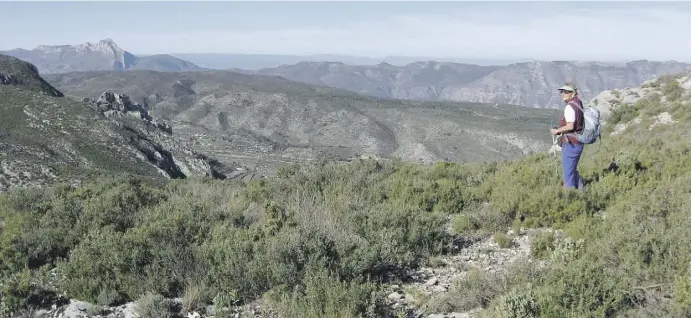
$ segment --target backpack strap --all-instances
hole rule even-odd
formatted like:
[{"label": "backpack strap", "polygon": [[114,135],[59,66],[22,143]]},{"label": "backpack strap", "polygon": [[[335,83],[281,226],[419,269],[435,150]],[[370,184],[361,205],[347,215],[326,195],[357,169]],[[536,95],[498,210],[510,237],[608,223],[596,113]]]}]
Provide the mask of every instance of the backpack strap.
[{"label": "backpack strap", "polygon": [[566,105],[571,105],[576,107],[580,109],[582,112],[586,112],[585,111],[582,107],[578,105],[579,104],[573,101],[571,101]]}]

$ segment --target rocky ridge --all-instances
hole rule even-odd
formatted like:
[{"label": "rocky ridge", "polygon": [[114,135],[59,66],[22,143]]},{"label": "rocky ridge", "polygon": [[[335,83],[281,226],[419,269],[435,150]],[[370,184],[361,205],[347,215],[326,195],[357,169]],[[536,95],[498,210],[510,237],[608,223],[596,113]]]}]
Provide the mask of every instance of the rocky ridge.
[{"label": "rocky ridge", "polygon": [[590,99],[602,91],[640,85],[647,80],[670,74],[691,70],[691,64],[676,62],[661,62],[643,60],[626,63],[612,64],[596,62],[540,61],[518,63],[502,66],[488,66],[430,61],[421,61],[401,66],[396,66],[385,63],[374,65],[348,65],[337,62],[305,62],[254,71],[236,70],[249,74],[270,75],[279,76],[292,80],[339,88],[379,97],[402,99],[463,101],[468,102],[510,104],[541,108],[562,108],[562,103],[555,90],[566,81],[575,83],[579,86],[581,96],[585,99]]}]

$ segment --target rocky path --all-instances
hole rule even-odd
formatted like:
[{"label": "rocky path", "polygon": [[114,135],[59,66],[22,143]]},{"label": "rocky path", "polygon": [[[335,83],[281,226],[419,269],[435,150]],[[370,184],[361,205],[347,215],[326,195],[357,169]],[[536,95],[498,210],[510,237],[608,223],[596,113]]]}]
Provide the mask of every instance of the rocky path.
[{"label": "rocky path", "polygon": [[515,233],[510,230],[507,234],[513,241],[510,247],[501,248],[492,236],[470,242],[466,241],[461,241],[455,246],[456,252],[446,256],[435,258],[430,266],[426,266],[410,272],[404,284],[390,286],[386,302],[394,313],[398,313],[398,317],[457,318],[474,318],[482,308],[478,307],[465,312],[436,312],[435,308],[430,308],[430,303],[437,299],[442,299],[446,297],[453,299],[454,295],[448,295],[455,292],[453,287],[455,283],[466,278],[471,271],[476,270],[488,274],[488,277],[501,277],[513,263],[520,259],[531,261],[531,243],[535,236],[550,230],[551,229],[531,229]]}]

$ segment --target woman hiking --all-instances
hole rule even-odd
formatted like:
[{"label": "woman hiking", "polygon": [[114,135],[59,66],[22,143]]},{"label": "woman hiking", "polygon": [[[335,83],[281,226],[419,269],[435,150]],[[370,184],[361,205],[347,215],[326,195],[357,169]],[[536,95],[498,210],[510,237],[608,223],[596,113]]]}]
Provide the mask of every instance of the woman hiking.
[{"label": "woman hiking", "polygon": [[577,138],[568,133],[580,133],[583,129],[584,121],[583,104],[578,95],[576,86],[571,83],[566,83],[558,89],[565,104],[564,112],[559,122],[559,127],[551,129],[551,135],[560,135],[560,145],[562,148],[562,159],[563,187],[569,188],[583,189],[583,181],[577,170],[577,166],[585,144],[580,143]]}]

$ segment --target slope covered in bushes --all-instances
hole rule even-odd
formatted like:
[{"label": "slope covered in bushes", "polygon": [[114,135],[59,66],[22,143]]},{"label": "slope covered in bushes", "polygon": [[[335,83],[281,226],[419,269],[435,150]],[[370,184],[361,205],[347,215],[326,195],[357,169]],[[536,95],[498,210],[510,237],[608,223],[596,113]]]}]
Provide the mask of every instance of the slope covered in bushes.
[{"label": "slope covered in bushes", "polygon": [[[74,298],[100,304],[117,304],[158,294],[168,298],[184,297],[186,311],[204,311],[206,304],[216,304],[216,316],[227,306],[262,300],[285,317],[379,317],[384,314],[382,287],[407,269],[418,266],[431,257],[453,252],[451,241],[521,227],[550,227],[564,230],[572,244],[556,245],[550,236],[541,237],[533,246],[534,258],[546,261],[544,268],[536,261],[503,283],[501,291],[487,296],[481,315],[501,317],[645,317],[654,316],[681,317],[691,315],[691,168],[689,125],[684,115],[690,96],[675,89],[664,89],[676,78],[666,78],[658,85],[660,94],[641,98],[635,105],[615,108],[611,116],[627,128],[612,137],[615,125],[606,125],[601,144],[587,146],[580,168],[587,181],[587,192],[562,190],[551,154],[537,154],[515,162],[483,164],[454,164],[416,165],[399,162],[356,161],[349,164],[282,167],[276,177],[247,184],[199,179],[176,180],[159,187],[132,179],[101,180],[75,187],[57,185],[51,188],[16,191],[0,196],[0,265],[3,312],[15,314],[25,308],[54,303],[61,297]],[[660,113],[672,114],[672,121],[659,123]],[[450,222],[457,233],[447,231]]]}]

